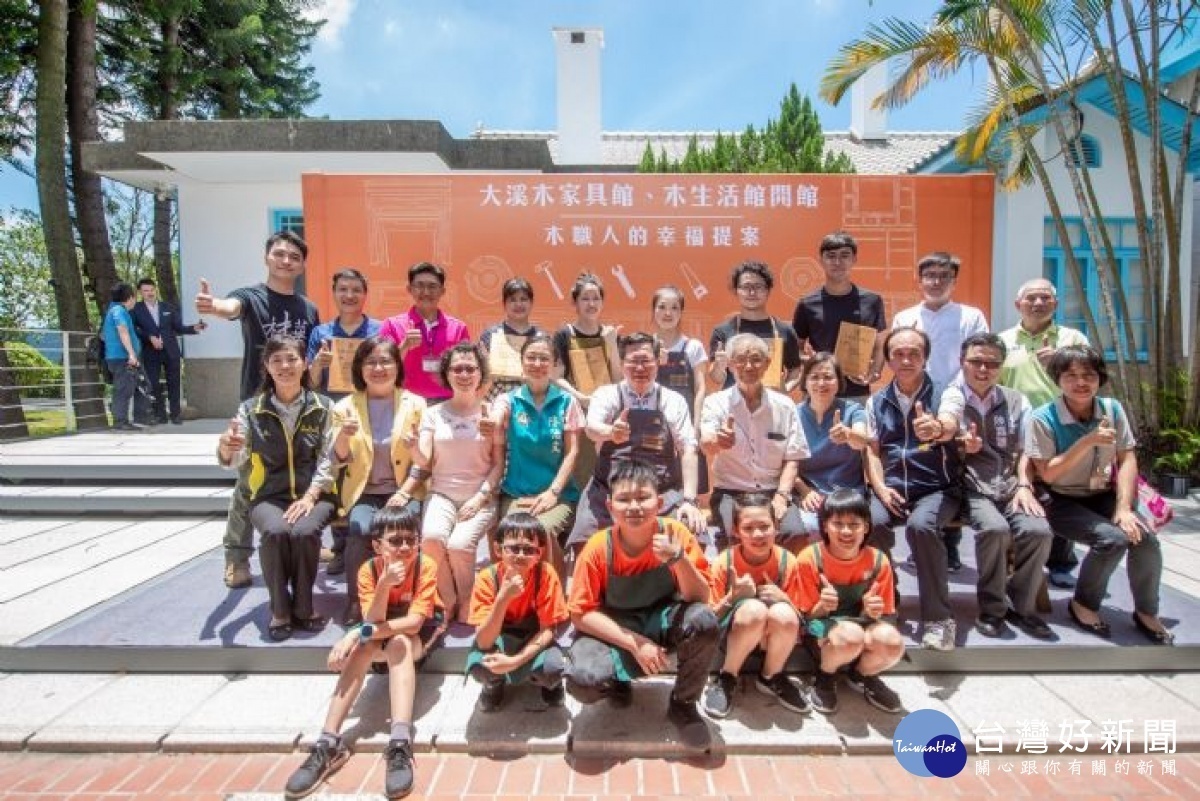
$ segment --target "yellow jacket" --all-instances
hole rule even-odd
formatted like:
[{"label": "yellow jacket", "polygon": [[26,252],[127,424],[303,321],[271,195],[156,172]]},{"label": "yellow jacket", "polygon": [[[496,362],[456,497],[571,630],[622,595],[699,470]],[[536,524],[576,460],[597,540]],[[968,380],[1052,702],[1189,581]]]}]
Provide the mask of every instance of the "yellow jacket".
[{"label": "yellow jacket", "polygon": [[[352,414],[359,420],[359,429],[350,442],[350,454],[342,476],[339,497],[342,515],[346,514],[361,496],[369,476],[374,456],[374,447],[366,394],[356,391],[336,403],[333,409],[333,430],[336,434],[344,420]],[[426,406],[424,398],[398,388],[394,394],[394,414],[391,443],[392,462],[397,485],[403,486],[413,461],[409,448],[405,441],[406,436],[416,437]],[[422,499],[425,492],[423,484],[413,495]]]}]

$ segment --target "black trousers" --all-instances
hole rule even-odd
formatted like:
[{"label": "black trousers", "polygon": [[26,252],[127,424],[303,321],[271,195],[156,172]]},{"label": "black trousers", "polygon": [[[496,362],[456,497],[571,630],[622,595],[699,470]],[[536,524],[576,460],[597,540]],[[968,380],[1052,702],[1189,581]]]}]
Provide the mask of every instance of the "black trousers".
[{"label": "black trousers", "polygon": [[[145,368],[149,379],[153,402],[153,414],[160,419],[165,418],[169,399],[170,419],[179,419],[181,412],[181,358],[170,357],[163,351],[157,350],[152,347],[145,347],[142,352]],[[165,371],[165,392],[160,380]]]}]

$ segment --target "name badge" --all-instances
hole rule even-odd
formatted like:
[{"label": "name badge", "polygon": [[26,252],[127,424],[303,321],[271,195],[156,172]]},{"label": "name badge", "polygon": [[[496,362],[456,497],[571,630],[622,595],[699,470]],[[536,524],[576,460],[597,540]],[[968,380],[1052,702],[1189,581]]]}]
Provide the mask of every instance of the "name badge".
[{"label": "name badge", "polygon": [[439,372],[440,366],[440,359],[432,356],[423,357],[422,363],[423,371],[431,373],[435,373]]}]

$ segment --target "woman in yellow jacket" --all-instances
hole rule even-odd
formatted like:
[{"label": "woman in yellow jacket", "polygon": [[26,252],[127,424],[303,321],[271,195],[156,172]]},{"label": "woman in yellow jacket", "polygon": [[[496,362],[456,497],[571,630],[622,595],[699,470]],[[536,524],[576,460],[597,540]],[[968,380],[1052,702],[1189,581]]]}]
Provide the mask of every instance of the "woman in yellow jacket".
[{"label": "woman in yellow jacket", "polygon": [[338,432],[332,446],[334,466],[344,466],[339,493],[341,513],[348,517],[349,527],[346,552],[347,604],[343,616],[344,625],[357,625],[363,618],[357,590],[358,571],[371,554],[370,531],[372,518],[377,510],[385,506],[400,507],[411,505],[419,512],[426,473],[420,465],[414,464],[416,436],[426,404],[423,398],[401,388],[404,376],[403,364],[396,342],[370,336],[358,346],[352,365],[352,380],[356,391],[338,402],[333,409],[333,429]]}]

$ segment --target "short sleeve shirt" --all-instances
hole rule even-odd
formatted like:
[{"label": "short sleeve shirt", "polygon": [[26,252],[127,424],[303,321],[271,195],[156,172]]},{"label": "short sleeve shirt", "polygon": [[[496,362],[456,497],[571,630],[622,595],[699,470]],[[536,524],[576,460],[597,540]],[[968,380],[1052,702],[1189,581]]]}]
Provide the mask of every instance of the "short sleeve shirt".
[{"label": "short sleeve shirt", "polygon": [[421,420],[420,435],[431,432],[433,439],[433,464],[429,490],[446,496],[456,503],[462,503],[478,491],[492,467],[492,438],[483,436],[479,430],[480,413],[463,417],[452,413],[446,403],[427,408]]},{"label": "short sleeve shirt", "polygon": [[930,338],[931,354],[925,369],[936,384],[945,385],[955,378],[960,371],[961,343],[973,334],[989,332],[987,320],[979,309],[954,302],[950,302],[936,310],[929,309],[924,303],[899,311],[893,323],[893,328],[909,327],[924,331]]},{"label": "short sleeve shirt", "polygon": [[[886,316],[882,299],[878,294],[852,286],[851,292],[841,295],[832,295],[823,288],[806,296],[799,301],[794,312],[793,327],[798,338],[809,342],[815,351],[834,353],[840,328],[842,322],[874,328],[878,331],[886,330]],[[845,387],[841,394],[845,396],[863,396],[869,394],[869,386],[847,379]]]},{"label": "short sleeve shirt", "polygon": [[[530,576],[521,595],[509,602],[505,608],[504,623],[517,623],[535,611],[541,628],[549,628],[566,621],[569,617],[559,576],[553,567],[548,562],[540,562],[536,567],[541,576]],[[484,623],[495,605],[499,584],[503,583],[507,574],[505,564],[499,563],[494,567],[485,568],[477,573],[473,587],[468,620],[469,625],[477,627]],[[538,592],[534,598],[535,587]]]},{"label": "short sleeve shirt", "polygon": [[1060,397],[1034,411],[1026,446],[1026,452],[1030,459],[1048,460],[1069,450],[1079,439],[1099,427],[1101,417],[1107,415],[1112,423],[1116,433],[1115,444],[1094,447],[1091,457],[1082,459],[1050,486],[1055,491],[1065,495],[1084,496],[1099,494],[1109,491],[1111,484],[1110,471],[1116,460],[1117,453],[1134,449],[1137,443],[1127,415],[1119,402],[1110,398],[1095,398],[1092,418],[1085,422],[1077,420],[1067,407],[1064,399]]},{"label": "short sleeve shirt", "polygon": [[[846,560],[838,559],[831,554],[824,543],[815,543],[801,552],[797,558],[800,588],[800,610],[806,614],[819,602],[822,574],[834,587],[858,584],[870,577],[875,568],[876,549],[865,545],[854,559]],[[878,595],[884,602],[883,615],[895,615],[894,575],[890,564],[885,554],[874,580],[878,588]],[[817,569],[816,550],[820,548],[821,570]]]},{"label": "short sleeve shirt", "polygon": [[776,489],[785,462],[803,459],[811,455],[791,398],[764,387],[762,400],[757,409],[751,411],[738,387],[734,386],[706,397],[702,409],[701,436],[713,436],[729,416],[734,420],[735,442],[732,448],[718,452],[712,459],[712,479],[715,487],[739,492]]},{"label": "short sleeve shirt", "polygon": [[284,335],[298,339],[307,346],[312,331],[319,323],[319,314],[315,305],[307,298],[298,294],[289,295],[275,292],[264,283],[235,290],[228,296],[241,302],[240,320],[242,329],[244,349],[241,376],[241,399],[246,400],[257,392],[262,382],[261,357],[267,340],[274,335]]},{"label": "short sleeve shirt", "polygon": [[[419,570],[415,584],[410,576],[406,576],[404,581],[390,588],[387,605],[390,610],[406,608],[405,614],[415,614],[427,619],[432,618],[441,604],[437,591],[437,566],[432,558],[422,554],[419,558]],[[376,593],[378,581],[376,577],[387,568],[383,556],[376,556],[363,564],[357,577],[359,598],[364,615],[370,608]]]},{"label": "short sleeve shirt", "polygon": [[697,444],[695,429],[691,420],[691,412],[685,399],[677,392],[657,384],[644,396],[634,396],[626,381],[616,384],[605,385],[597,389],[588,407],[587,418],[589,426],[610,425],[617,418],[620,409],[657,409],[661,412],[674,438],[677,452],[682,452],[688,448],[695,448]]},{"label": "short sleeve shirt", "polygon": [[[364,317],[363,322],[352,332],[346,332],[337,318],[328,322],[315,326],[310,334],[307,344],[306,362],[311,365],[322,345],[325,341],[337,338],[343,338],[364,339],[379,333],[381,326],[380,321]],[[328,395],[328,370],[322,376],[321,385],[317,388],[322,392]],[[338,393],[333,399],[338,400],[347,393]]]},{"label": "short sleeve shirt", "polygon": [[[779,586],[793,605],[799,608],[800,594],[798,562],[795,557],[788,555],[782,578],[780,576],[780,563],[784,556],[784,550],[778,546],[774,546],[770,557],[760,564],[752,565],[745,558],[740,547],[735,546],[723,552],[716,557],[710,568],[711,603],[715,606],[729,593],[735,577],[748,575],[752,577],[756,586],[767,584]],[[733,574],[728,569],[732,560]]]},{"label": "short sleeve shirt", "polygon": [[[714,352],[739,333],[755,334],[770,346],[770,342],[777,337],[783,340],[782,364],[785,372],[791,371],[801,366],[801,354],[799,340],[792,326],[773,317],[761,320],[742,320],[739,314],[734,316],[715,327],[710,338],[709,353]],[[732,386],[735,380],[730,370],[724,387]]]},{"label": "short sleeve shirt", "polygon": [[[469,332],[465,322],[439,311],[433,325],[428,324],[413,307],[408,312],[389,318],[382,324],[379,335],[398,343],[403,342],[409,329],[417,328],[422,332],[421,343],[407,351],[404,356],[404,388],[429,400],[449,398],[453,392],[441,383],[439,369],[432,366],[444,352],[460,342],[469,341]],[[432,369],[426,369],[428,363]]]},{"label": "short sleeve shirt", "polygon": [[797,405],[797,413],[811,455],[800,461],[800,475],[806,483],[819,493],[826,495],[838,489],[863,489],[865,485],[861,452],[855,450],[848,445],[835,443],[830,440],[829,433],[833,425],[834,411],[840,411],[842,423],[849,427],[859,424],[866,425],[866,412],[862,405],[854,401],[841,399],[829,408],[822,420],[817,420],[808,402]]},{"label": "short sleeve shirt", "polygon": [[1031,405],[1036,408],[1048,403],[1061,394],[1059,389],[1035,354],[1042,346],[1044,340],[1056,349],[1074,345],[1088,345],[1088,339],[1081,331],[1067,327],[1053,324],[1038,335],[1031,334],[1019,325],[1004,331],[999,335],[1006,346],[1007,354],[999,376],[999,383],[1019,391],[1027,397]]}]

